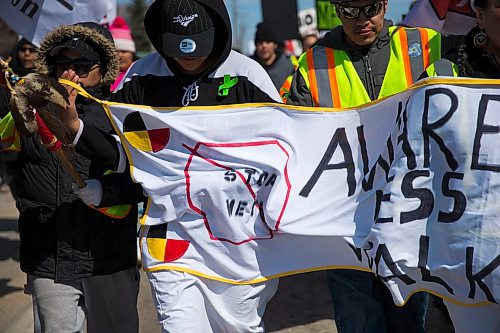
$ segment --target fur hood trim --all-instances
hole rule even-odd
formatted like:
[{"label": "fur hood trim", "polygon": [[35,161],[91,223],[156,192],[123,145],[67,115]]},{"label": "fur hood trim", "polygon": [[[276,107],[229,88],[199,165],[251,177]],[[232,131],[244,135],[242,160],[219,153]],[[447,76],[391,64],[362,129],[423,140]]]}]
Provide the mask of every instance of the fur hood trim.
[{"label": "fur hood trim", "polygon": [[96,30],[86,26],[75,24],[77,25],[71,25],[61,26],[48,33],[42,42],[38,51],[38,56],[35,63],[36,71],[41,74],[49,75],[49,65],[50,51],[57,46],[72,36],[77,35],[84,36],[93,42],[96,47],[100,48],[101,64],[104,74],[101,84],[112,84],[118,75],[118,58],[115,46],[113,40],[107,38]]}]

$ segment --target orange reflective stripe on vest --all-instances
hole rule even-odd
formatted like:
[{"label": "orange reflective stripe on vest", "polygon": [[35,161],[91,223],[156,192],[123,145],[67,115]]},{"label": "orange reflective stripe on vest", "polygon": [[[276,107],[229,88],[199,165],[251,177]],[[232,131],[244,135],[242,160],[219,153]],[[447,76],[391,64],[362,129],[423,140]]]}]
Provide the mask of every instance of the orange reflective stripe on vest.
[{"label": "orange reflective stripe on vest", "polygon": [[307,51],[308,72],[310,85],[310,90],[314,106],[329,106],[340,107],[339,89],[335,69],[336,63],[333,49],[321,47],[316,47]]},{"label": "orange reflective stripe on vest", "polygon": [[280,89],[279,93],[282,100],[285,104],[287,103],[288,95],[290,91],[292,82],[293,80],[293,74],[288,76],[283,84]]},{"label": "orange reflective stripe on vest", "polygon": [[317,82],[315,66],[313,54],[313,48],[306,53],[306,58],[308,71],[307,74],[309,79],[310,85],[310,92],[312,96],[313,102],[315,106],[319,106],[320,105],[319,100],[318,90],[317,86]]},{"label": "orange reflective stripe on vest", "polygon": [[416,29],[400,28],[397,32],[399,36],[404,63],[407,86],[413,84],[429,65],[430,46],[429,45],[427,30],[422,28]]},{"label": "orange reflective stripe on vest", "polygon": [[[333,49],[322,46],[317,46],[306,52],[306,64],[301,62],[301,66],[307,66],[307,72],[309,88],[314,106],[333,107],[337,108],[344,107],[354,107],[369,102],[370,98],[346,51]],[[441,50],[441,36],[433,30],[422,28],[405,28],[393,26],[388,29],[391,37],[390,46],[391,50],[389,62],[386,70],[378,98],[386,97],[404,90],[414,83],[430,64],[440,58]]]}]

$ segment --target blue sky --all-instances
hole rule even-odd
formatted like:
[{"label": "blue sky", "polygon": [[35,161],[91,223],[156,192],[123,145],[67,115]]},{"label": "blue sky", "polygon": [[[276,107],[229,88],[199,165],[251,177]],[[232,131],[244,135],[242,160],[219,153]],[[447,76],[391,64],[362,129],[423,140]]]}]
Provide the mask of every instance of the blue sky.
[{"label": "blue sky", "polygon": [[[242,43],[244,52],[247,51],[245,47],[248,43],[246,42],[253,40],[256,24],[262,20],[261,5],[261,0],[225,0],[227,7],[233,23],[233,28],[235,35],[239,35],[244,42]],[[412,0],[390,0],[388,6],[388,12],[386,17],[393,20],[396,24],[401,18],[401,15],[407,12],[410,4]],[[298,9],[315,8],[315,0],[297,0]],[[130,0],[117,0],[118,3],[130,3]],[[234,16],[236,13],[236,21],[238,26],[235,26],[235,21]],[[239,44],[235,41],[233,41],[235,45]]]}]

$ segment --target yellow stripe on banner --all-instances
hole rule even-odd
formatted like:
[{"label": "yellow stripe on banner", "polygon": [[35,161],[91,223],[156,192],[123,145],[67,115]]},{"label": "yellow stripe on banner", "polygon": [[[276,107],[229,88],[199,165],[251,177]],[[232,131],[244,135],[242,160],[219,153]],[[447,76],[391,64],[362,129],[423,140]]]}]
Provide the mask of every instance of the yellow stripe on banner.
[{"label": "yellow stripe on banner", "polygon": [[86,92],[83,87],[82,87],[76,83],[65,79],[60,79],[57,81],[61,84],[70,86],[74,88],[78,91],[78,94],[82,96],[93,100],[101,104],[104,102]]},{"label": "yellow stripe on banner", "polygon": [[[204,106],[170,107],[154,107],[143,105],[139,105],[115,102],[105,101],[100,100],[90,95],[80,86],[70,81],[60,79],[59,83],[67,84],[77,89],[80,95],[90,98],[103,105],[129,107],[137,109],[146,109],[152,112],[171,111],[190,111],[194,110],[209,111],[215,111],[236,108],[271,107],[284,107],[283,103],[247,103],[222,105]],[[435,84],[460,85],[475,86],[480,85],[495,86],[500,85],[500,79],[484,79],[441,77],[431,77],[420,81],[412,85],[405,90],[412,90]],[[340,108],[322,108],[286,105],[286,109],[301,111],[326,112],[337,112],[345,110],[357,109],[361,106],[338,109]],[[381,99],[362,105],[374,105],[386,99],[391,96],[387,96]]]},{"label": "yellow stripe on banner", "polygon": [[[213,280],[235,285],[244,285],[260,283],[271,280],[271,279],[284,277],[304,273],[335,269],[349,269],[373,273],[373,271],[365,267],[345,266],[325,266],[308,269],[291,271],[285,273],[273,275],[269,277],[256,279],[242,282],[228,279],[221,278],[202,273],[198,271],[186,268],[167,265],[161,265],[150,268],[144,268],[144,271],[149,272],[154,272],[164,270],[171,270],[183,272],[193,275]],[[472,308],[486,306],[494,304],[486,301],[472,304],[470,303],[465,303],[457,301],[435,291],[423,288],[412,291],[412,292],[407,296],[402,304],[397,306],[401,307],[405,305],[413,294],[420,292],[427,292],[439,297],[451,303],[466,307]]]},{"label": "yellow stripe on banner", "polygon": [[[127,141],[124,135],[115,122],[114,118],[112,116],[111,112],[109,108],[109,102],[104,101],[100,101],[101,104],[116,133],[117,133],[122,143],[122,147],[124,148],[130,167],[129,166],[129,171],[131,178],[134,182],[138,183],[134,177],[133,174],[134,165],[131,152],[130,153],[129,147],[125,142]],[[144,216],[143,221],[146,220]],[[134,105],[129,105],[132,106]]]},{"label": "yellow stripe on banner", "polygon": [[143,130],[145,131],[135,131],[125,132],[124,135],[128,142],[135,148],[143,151],[150,152],[152,151],[152,148],[150,139],[147,130]]},{"label": "yellow stripe on banner", "polygon": [[[147,218],[148,214],[149,216],[149,212],[151,205],[151,200],[148,196],[147,201],[146,207],[145,209],[142,218],[140,219],[140,223],[141,225],[145,225]],[[129,162],[132,163],[132,161]]]},{"label": "yellow stripe on banner", "polygon": [[[236,108],[246,108],[269,107],[273,108],[280,107],[285,107],[285,109],[308,112],[341,112],[347,110],[356,110],[362,107],[374,105],[392,96],[392,95],[367,103],[361,106],[344,108],[324,108],[289,105],[285,105],[281,103],[247,103],[209,106],[189,106],[180,108],[178,107],[153,107],[142,105],[138,105],[114,102],[102,101],[102,103],[110,106],[129,107],[137,109],[146,109],[152,112],[191,111],[195,110],[206,111],[215,111]],[[473,87],[479,85],[496,86],[500,85],[500,79],[484,79],[441,77],[431,77],[419,81],[399,93],[409,90],[419,89],[423,87],[437,84],[458,85],[465,85]]]}]

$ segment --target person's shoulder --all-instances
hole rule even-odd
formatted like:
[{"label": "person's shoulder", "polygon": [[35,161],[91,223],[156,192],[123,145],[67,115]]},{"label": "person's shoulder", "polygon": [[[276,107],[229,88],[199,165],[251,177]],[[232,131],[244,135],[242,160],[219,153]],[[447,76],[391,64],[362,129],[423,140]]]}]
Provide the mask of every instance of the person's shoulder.
[{"label": "person's shoulder", "polygon": [[221,73],[226,71],[235,75],[244,76],[252,75],[255,71],[260,72],[265,70],[260,66],[258,62],[236,51],[232,50],[227,58],[219,67],[216,71],[216,73]]},{"label": "person's shoulder", "polygon": [[[227,58],[217,69],[211,76],[215,78],[222,77],[226,75],[235,76],[239,77],[242,84],[245,84],[252,89],[256,89],[270,96],[275,101],[281,101],[278,93],[268,74],[262,66],[254,60],[236,51],[232,50]],[[256,102],[252,100],[251,102]]]},{"label": "person's shoulder", "polygon": [[172,75],[172,74],[167,65],[164,58],[157,52],[154,52],[134,62],[126,74],[125,79],[134,76],[144,76],[150,74],[161,76]]}]

